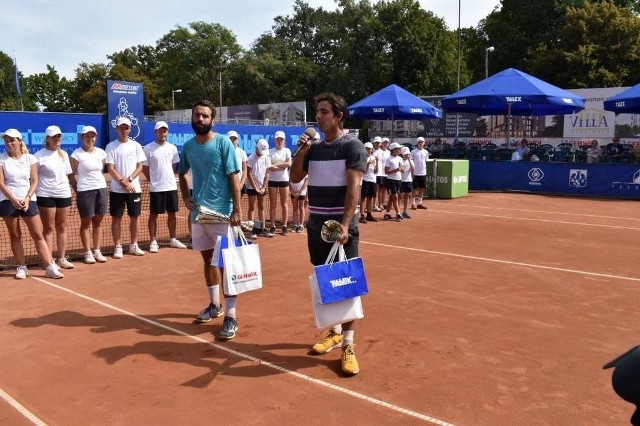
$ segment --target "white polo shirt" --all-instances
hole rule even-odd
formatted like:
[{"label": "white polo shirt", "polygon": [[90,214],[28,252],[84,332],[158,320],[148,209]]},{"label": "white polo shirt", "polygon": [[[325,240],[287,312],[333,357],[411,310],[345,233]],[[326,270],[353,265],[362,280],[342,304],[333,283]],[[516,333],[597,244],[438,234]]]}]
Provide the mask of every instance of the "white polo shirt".
[{"label": "white polo shirt", "polygon": [[[137,163],[142,163],[147,159],[140,144],[134,140],[130,139],[126,142],[121,142],[116,139],[108,144],[105,150],[107,155],[106,160],[106,164],[113,164],[115,168],[122,177],[126,179],[135,171]],[[110,192],[127,193],[126,189],[117,181],[111,180]],[[141,187],[138,176],[132,182],[135,192],[141,192]]]},{"label": "white polo shirt", "polygon": [[93,152],[86,151],[82,148],[78,148],[71,154],[71,158],[75,159],[78,163],[77,174],[77,191],[84,191],[107,188],[106,180],[103,174],[103,162],[106,157],[105,151],[99,148],[94,148]]},{"label": "white polo shirt", "polygon": [[414,176],[426,176],[427,173],[426,162],[429,158],[429,153],[426,149],[422,149],[414,148],[411,152],[411,158],[414,162]]},{"label": "white polo shirt", "polygon": [[[37,158],[33,155],[28,153],[23,155],[18,159],[12,158],[5,152],[0,155],[0,166],[3,171],[5,185],[14,196],[20,199],[24,199],[28,193],[30,187],[31,167],[34,164],[38,164]],[[9,199],[0,191],[0,202]],[[36,193],[30,201],[37,201]]]},{"label": "white polo shirt", "polygon": [[168,142],[160,144],[154,141],[146,145],[143,149],[146,158],[141,164],[149,167],[150,187],[150,192],[156,192],[173,191],[177,190],[177,185],[173,165],[180,161],[176,146]]},{"label": "white polo shirt", "polygon": [[[282,148],[280,151],[275,148],[271,148],[269,152],[270,159],[272,165],[278,163],[284,162],[291,159],[291,152],[289,148]],[[289,182],[289,168],[274,171],[270,171],[269,177],[269,181],[280,182]]]},{"label": "white polo shirt", "polygon": [[41,197],[64,198],[71,198],[71,190],[68,178],[68,175],[72,173],[71,167],[67,153],[61,150],[50,150],[46,148],[42,148],[34,154],[39,163],[38,170],[39,180],[36,192],[37,196]]}]

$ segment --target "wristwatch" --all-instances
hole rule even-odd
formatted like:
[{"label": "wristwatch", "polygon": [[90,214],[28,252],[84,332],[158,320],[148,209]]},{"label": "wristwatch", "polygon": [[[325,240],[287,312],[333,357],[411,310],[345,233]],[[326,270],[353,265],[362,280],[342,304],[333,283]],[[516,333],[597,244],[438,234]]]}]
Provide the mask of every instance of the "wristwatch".
[{"label": "wristwatch", "polygon": [[130,176],[126,178],[128,179],[126,180],[128,180],[131,184],[133,180]]}]

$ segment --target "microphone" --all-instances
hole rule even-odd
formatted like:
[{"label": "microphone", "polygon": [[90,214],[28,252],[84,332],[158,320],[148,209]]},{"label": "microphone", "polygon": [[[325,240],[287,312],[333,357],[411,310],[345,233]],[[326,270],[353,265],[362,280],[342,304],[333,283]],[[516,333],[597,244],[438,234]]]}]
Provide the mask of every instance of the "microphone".
[{"label": "microphone", "polygon": [[[308,136],[311,140],[309,143],[314,143],[317,134],[316,130],[312,127],[310,127],[305,130],[304,134]],[[296,157],[300,151],[307,143],[299,143],[295,151],[292,155],[292,159]]]}]

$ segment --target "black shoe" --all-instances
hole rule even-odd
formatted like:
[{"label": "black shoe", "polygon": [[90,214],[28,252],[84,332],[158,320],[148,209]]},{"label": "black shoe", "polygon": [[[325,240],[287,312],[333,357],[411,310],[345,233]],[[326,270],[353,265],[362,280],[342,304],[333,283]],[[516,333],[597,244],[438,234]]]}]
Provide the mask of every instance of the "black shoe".
[{"label": "black shoe", "polygon": [[287,226],[283,226],[282,229],[282,234],[283,236],[287,236],[289,233]]},{"label": "black shoe", "polygon": [[384,213],[383,219],[386,220],[391,220],[392,218],[390,214],[386,213],[385,215]]},{"label": "black shoe", "polygon": [[397,222],[401,222],[403,219],[402,215],[398,214],[396,214],[396,220]]},{"label": "black shoe", "polygon": [[376,222],[379,220],[377,219],[370,214],[369,213],[366,217],[366,221],[369,222]]}]

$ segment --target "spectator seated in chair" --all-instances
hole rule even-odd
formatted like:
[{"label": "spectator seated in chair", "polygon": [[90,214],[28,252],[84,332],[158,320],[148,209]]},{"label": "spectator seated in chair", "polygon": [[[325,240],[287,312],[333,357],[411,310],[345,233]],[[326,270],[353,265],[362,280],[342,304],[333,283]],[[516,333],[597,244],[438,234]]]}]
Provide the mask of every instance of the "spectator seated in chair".
[{"label": "spectator seated in chair", "polygon": [[586,151],[587,158],[586,159],[587,163],[599,163],[601,160],[602,153],[597,140],[592,140],[590,147],[589,147]]},{"label": "spectator seated in chair", "polygon": [[606,153],[608,161],[614,163],[619,163],[626,159],[627,155],[625,150],[624,145],[620,144],[619,137],[614,137],[612,142],[606,146]]}]

